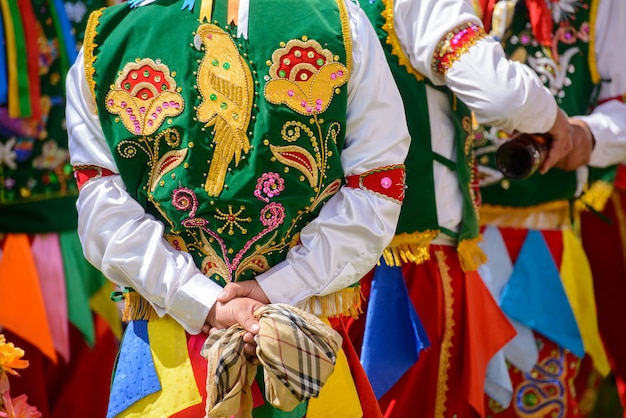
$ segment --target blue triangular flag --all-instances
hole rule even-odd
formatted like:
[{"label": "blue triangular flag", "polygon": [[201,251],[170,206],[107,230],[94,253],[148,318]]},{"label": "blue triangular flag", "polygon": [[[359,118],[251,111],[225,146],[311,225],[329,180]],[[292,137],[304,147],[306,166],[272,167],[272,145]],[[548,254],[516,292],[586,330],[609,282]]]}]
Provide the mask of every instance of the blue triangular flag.
[{"label": "blue triangular flag", "polygon": [[418,360],[420,351],[430,345],[424,329],[410,298],[403,277],[401,267],[388,267],[382,259],[380,265],[376,268],[372,281],[371,293],[368,302],[365,331],[361,355],[361,362],[369,379],[376,396],[379,400],[404,374]]},{"label": "blue triangular flag", "polygon": [[131,321],[125,331],[111,387],[110,400],[107,413],[107,418],[113,418],[144,397],[161,390],[161,385],[155,367],[149,344],[147,326],[147,321],[143,320]]},{"label": "blue triangular flag", "polygon": [[501,296],[501,307],[508,316],[524,324],[580,357],[584,356],[584,348],[577,324],[561,281],[559,272],[541,232],[533,230],[529,230],[516,262],[510,279]]}]

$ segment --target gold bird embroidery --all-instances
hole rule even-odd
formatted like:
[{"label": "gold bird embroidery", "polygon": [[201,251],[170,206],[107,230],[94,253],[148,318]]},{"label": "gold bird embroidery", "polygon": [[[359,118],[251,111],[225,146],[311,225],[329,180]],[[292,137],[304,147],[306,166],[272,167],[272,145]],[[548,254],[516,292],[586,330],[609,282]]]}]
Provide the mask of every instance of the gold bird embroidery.
[{"label": "gold bird embroidery", "polygon": [[207,127],[213,126],[213,143],[215,147],[204,188],[209,196],[217,196],[222,192],[228,168],[234,157],[236,167],[241,160],[242,152],[246,154],[251,150],[247,132],[253,102],[254,86],[250,69],[240,54],[230,35],[214,24],[203,24],[198,29],[194,41],[195,47],[200,50],[204,44],[205,55],[198,70],[198,87],[202,97],[202,102],[197,110],[197,117],[200,122],[205,122]]}]

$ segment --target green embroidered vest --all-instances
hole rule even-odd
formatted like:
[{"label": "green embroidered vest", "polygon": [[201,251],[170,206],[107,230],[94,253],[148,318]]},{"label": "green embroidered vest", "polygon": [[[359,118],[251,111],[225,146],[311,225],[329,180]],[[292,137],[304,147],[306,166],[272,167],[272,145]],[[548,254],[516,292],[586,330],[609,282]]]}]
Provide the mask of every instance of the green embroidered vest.
[{"label": "green embroidered vest", "polygon": [[[384,49],[391,70],[402,97],[407,117],[407,123],[412,140],[406,162],[406,181],[407,187],[395,238],[384,254],[387,263],[399,265],[404,261],[421,262],[429,258],[428,247],[432,239],[442,232],[459,241],[459,251],[464,269],[475,270],[483,259],[482,254],[477,246],[478,231],[477,208],[479,195],[472,185],[474,181],[474,160],[472,148],[474,136],[471,112],[462,102],[458,101],[448,89],[441,89],[450,96],[457,151],[456,161],[452,161],[435,152],[432,147],[425,78],[412,67],[402,49],[394,31],[393,22],[393,2],[382,0],[361,3],[362,8],[374,26]],[[440,226],[437,215],[435,186],[433,169],[435,164],[442,164],[456,172],[460,188],[463,193],[463,217],[460,233],[456,233]]]},{"label": "green embroidered vest", "polygon": [[248,38],[237,36],[237,26],[228,23],[227,1],[215,1],[210,22],[199,22],[200,6],[193,11],[181,11],[181,1],[163,0],[133,10],[123,3],[91,16],[85,43],[85,69],[94,91],[102,128],[128,192],[151,214],[165,225],[165,236],[174,247],[190,253],[201,270],[219,283],[249,279],[284,260],[289,249],[298,242],[299,231],[318,215],[323,204],[342,186],[344,179],[340,156],[344,141],[350,56],[350,35],[344,1],[322,0],[316,2],[280,1],[274,6],[250,1]]},{"label": "green embroidered vest", "polygon": [[[596,100],[595,96],[596,87],[591,80],[589,41],[591,36],[589,1],[582,7],[577,5],[575,14],[562,15],[562,21],[554,23],[553,35],[555,40],[556,49],[539,45],[533,35],[525,3],[521,1],[517,4],[511,26],[504,43],[506,54],[512,59],[527,64],[537,73],[541,80],[552,93],[560,107],[569,115],[587,114]],[[537,173],[525,180],[511,180],[504,178],[495,183],[481,188],[483,202],[486,204],[519,207],[527,207],[554,201],[574,199],[577,186],[576,173],[553,169],[544,175]],[[493,145],[502,142],[497,138],[506,136],[494,129],[490,129],[488,137],[493,139],[489,142],[485,141],[481,146],[484,150],[478,150],[480,164],[495,169],[495,153]],[[589,183],[601,178],[611,181],[615,169],[591,169]],[[490,147],[491,151],[484,153]]]}]

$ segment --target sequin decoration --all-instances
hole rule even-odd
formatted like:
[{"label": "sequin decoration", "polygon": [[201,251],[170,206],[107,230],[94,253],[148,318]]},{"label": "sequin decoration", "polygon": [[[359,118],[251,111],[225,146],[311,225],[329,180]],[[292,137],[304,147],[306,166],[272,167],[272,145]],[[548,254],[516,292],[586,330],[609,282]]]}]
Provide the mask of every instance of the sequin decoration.
[{"label": "sequin decoration", "polygon": [[303,40],[292,39],[282,48],[278,49],[273,53],[269,73],[270,79],[265,87],[265,96],[268,101],[275,104],[284,104],[293,110],[305,116],[316,115],[324,112],[329,106],[336,89],[348,81],[348,70],[343,64],[335,62],[332,52],[323,48],[316,40]]},{"label": "sequin decoration", "polygon": [[166,118],[176,116],[183,112],[184,102],[182,97],[176,90],[176,83],[167,66],[150,58],[146,58],[126,65],[116,80],[115,87],[106,95],[105,106],[110,113],[118,115],[128,131],[137,136],[147,136],[158,130]]},{"label": "sequin decoration", "polygon": [[243,154],[248,154],[250,147],[247,131],[251,116],[254,92],[254,84],[249,66],[239,52],[230,35],[216,25],[204,24],[199,27],[193,43],[198,50],[204,46],[205,55],[199,67],[197,78],[198,88],[203,100],[197,110],[198,121],[206,123],[206,127],[212,126],[214,134],[213,143],[215,147],[205,186],[208,196],[219,196],[223,188],[228,167],[234,159],[236,167],[239,163]]},{"label": "sequin decoration", "polygon": [[434,71],[441,74],[445,74],[460,57],[468,51],[479,40],[487,36],[483,28],[473,23],[465,23],[458,26],[451,31],[444,35],[438,44],[433,55],[431,66]]}]

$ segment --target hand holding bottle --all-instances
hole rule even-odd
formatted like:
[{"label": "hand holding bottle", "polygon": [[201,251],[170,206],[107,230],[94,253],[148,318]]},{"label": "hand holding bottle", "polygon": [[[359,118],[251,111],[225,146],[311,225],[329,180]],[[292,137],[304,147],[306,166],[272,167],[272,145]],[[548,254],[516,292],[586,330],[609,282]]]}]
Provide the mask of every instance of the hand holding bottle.
[{"label": "hand holding bottle", "polygon": [[595,140],[591,131],[587,124],[584,121],[570,117],[569,121],[572,127],[572,131],[573,147],[571,151],[560,160],[555,166],[563,170],[570,171],[576,170],[578,167],[588,165],[591,157],[591,153],[595,144]]}]

